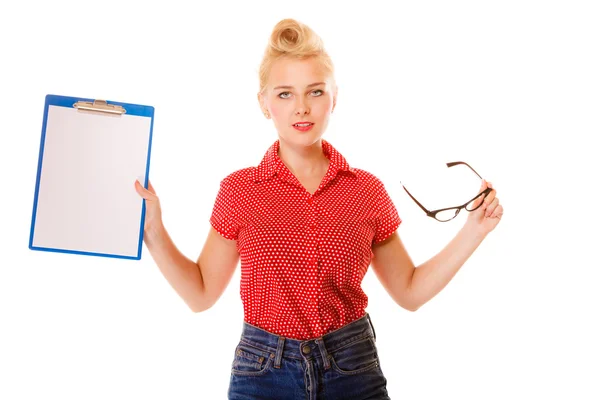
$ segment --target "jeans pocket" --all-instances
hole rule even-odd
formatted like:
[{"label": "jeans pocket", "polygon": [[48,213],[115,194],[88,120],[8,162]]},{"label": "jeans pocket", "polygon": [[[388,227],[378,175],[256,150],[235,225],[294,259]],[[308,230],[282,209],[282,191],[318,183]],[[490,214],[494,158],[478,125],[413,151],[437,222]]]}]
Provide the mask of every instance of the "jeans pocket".
[{"label": "jeans pocket", "polygon": [[244,376],[255,376],[264,374],[272,367],[273,359],[269,351],[260,349],[242,341],[236,347],[234,358],[231,369],[232,374]]},{"label": "jeans pocket", "polygon": [[379,359],[373,337],[370,336],[366,338],[359,339],[341,348],[329,353],[329,359],[334,370],[343,375],[352,375],[362,373],[368,371],[377,367],[379,363]]}]

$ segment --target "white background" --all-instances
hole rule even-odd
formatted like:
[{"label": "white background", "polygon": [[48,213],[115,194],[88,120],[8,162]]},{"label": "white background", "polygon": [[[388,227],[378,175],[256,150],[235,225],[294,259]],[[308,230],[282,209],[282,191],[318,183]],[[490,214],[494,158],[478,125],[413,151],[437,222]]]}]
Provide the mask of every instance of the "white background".
[{"label": "white background", "polygon": [[243,312],[239,295],[239,267],[225,294],[211,310],[194,315],[164,279],[145,248],[141,262],[28,250],[44,99],[47,93],[151,105],[156,108],[150,177],[161,199],[166,227],[181,251],[195,261],[209,229],[208,221],[220,180],[232,171],[258,163],[277,136],[271,121],[264,119],[256,100],[259,62],[274,24],[290,16],[308,24],[321,36],[337,67],[339,101],[325,136],[353,165],[381,177],[403,220],[399,233],[416,265],[440,251],[465,221],[465,214],[445,225],[427,218],[405,194],[401,180],[430,208],[454,205],[479,190],[479,179],[464,167],[445,168],[445,161],[465,160],[494,185],[506,212],[503,219],[440,295],[413,314],[395,305],[370,270],[363,283],[376,332],[381,363],[392,399],[600,399],[598,304],[598,195],[595,139],[599,134],[600,78],[600,13],[594,1],[519,1],[329,2],[219,2],[215,3],[101,1],[8,2],[0,15],[0,177],[1,234],[0,285],[0,399],[225,399],[233,353],[241,332]]}]

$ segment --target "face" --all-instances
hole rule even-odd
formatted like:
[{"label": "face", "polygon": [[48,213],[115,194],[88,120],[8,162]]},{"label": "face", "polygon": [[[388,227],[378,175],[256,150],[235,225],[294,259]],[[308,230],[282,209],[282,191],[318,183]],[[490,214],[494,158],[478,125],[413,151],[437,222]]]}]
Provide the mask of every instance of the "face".
[{"label": "face", "polygon": [[[282,58],[273,64],[267,84],[263,94],[259,94],[259,101],[263,113],[267,112],[272,119],[278,132],[280,139],[288,143],[307,146],[318,141],[327,128],[329,117],[335,106],[337,95],[337,88],[333,87],[334,83],[329,74],[314,57],[303,60]],[[301,130],[293,126],[300,122],[311,122],[311,127],[307,130]]]}]

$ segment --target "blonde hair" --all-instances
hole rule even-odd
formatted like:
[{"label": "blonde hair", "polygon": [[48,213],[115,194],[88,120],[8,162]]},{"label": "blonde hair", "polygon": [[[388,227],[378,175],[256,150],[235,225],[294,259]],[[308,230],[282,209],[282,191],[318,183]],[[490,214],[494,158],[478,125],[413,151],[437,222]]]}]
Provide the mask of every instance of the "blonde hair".
[{"label": "blonde hair", "polygon": [[335,82],[334,75],[334,68],[332,60],[325,50],[323,42],[319,36],[308,26],[300,22],[293,19],[284,19],[276,24],[272,32],[259,69],[259,92],[263,94],[267,84],[270,71],[274,62],[282,58],[306,59],[314,56],[322,65],[326,72],[330,74],[333,81]]}]

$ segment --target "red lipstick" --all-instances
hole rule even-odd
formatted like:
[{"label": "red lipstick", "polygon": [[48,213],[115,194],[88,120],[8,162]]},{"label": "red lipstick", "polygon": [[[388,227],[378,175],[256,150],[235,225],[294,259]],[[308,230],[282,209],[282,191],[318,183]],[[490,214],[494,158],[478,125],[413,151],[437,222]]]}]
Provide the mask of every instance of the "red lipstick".
[{"label": "red lipstick", "polygon": [[294,129],[304,132],[305,132],[311,129],[314,125],[315,124],[309,121],[301,121],[293,124]]}]

